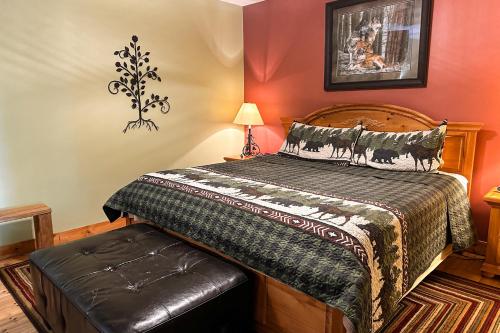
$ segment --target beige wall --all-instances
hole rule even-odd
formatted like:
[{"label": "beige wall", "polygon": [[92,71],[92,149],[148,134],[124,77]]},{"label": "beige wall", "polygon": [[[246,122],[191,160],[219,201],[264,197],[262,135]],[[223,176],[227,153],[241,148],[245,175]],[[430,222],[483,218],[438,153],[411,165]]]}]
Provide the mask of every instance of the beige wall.
[{"label": "beige wall", "polygon": [[[214,0],[43,0],[0,0],[0,207],[44,202],[53,208],[54,228],[56,232],[105,220],[101,206],[113,192],[143,173],[147,172],[222,161],[223,155],[238,153],[243,143],[243,130],[230,124],[243,100],[243,59],[242,8]],[[113,52],[127,44],[133,34],[138,34],[143,50],[151,51],[151,63],[158,68],[163,82],[148,81],[147,89],[160,95],[169,95],[172,111],[166,116],[154,109],[149,115],[160,128],[160,132],[133,131],[123,135],[122,130],[128,121],[136,119],[136,113],[130,109],[130,101],[123,95],[113,96],[107,92],[107,83],[116,77]],[[0,227],[0,245],[30,238],[29,223],[20,222]]]}]

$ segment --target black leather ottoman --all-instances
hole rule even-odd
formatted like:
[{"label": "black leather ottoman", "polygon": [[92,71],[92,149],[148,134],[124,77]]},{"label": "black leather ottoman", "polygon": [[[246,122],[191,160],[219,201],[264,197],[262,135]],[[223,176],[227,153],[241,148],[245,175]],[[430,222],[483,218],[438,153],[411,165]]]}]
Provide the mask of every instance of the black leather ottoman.
[{"label": "black leather ottoman", "polygon": [[34,252],[30,257],[32,279],[37,309],[56,333],[103,332],[109,333],[148,332],[218,332],[242,332],[247,330],[250,305],[249,284],[245,275],[237,268],[206,253],[196,249],[145,224],[138,224],[60,246]]}]

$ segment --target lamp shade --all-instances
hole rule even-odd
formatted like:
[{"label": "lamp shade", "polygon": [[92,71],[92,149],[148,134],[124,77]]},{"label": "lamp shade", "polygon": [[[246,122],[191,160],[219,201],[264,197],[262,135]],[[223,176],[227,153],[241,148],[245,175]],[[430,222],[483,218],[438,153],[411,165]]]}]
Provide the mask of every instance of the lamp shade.
[{"label": "lamp shade", "polygon": [[233,123],[243,125],[264,125],[264,124],[256,104],[250,103],[243,103],[237,115],[233,122]]}]

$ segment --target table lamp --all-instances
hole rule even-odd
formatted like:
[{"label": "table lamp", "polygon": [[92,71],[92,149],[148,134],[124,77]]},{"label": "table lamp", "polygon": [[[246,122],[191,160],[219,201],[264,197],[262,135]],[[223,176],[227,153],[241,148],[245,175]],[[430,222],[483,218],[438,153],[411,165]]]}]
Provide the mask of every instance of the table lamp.
[{"label": "table lamp", "polygon": [[233,122],[235,124],[244,125],[248,126],[248,131],[247,142],[243,148],[241,156],[243,157],[252,156],[260,154],[260,148],[255,142],[252,135],[251,130],[253,125],[264,125],[264,124],[256,104],[252,103],[243,103],[237,115]]}]

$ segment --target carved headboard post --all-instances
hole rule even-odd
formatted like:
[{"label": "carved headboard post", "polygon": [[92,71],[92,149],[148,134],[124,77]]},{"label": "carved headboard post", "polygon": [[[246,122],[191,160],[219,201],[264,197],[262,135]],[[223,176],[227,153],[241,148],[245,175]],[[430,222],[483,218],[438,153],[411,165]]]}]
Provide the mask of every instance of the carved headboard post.
[{"label": "carved headboard post", "polygon": [[[293,121],[297,121],[313,125],[341,127],[353,127],[361,121],[368,130],[381,131],[401,132],[419,130],[426,130],[438,127],[441,121],[436,121],[416,111],[398,106],[390,105],[346,104],[342,104],[321,109],[301,118],[285,117],[281,118],[286,136]],[[467,122],[449,122],[443,157],[445,164],[441,167],[442,171],[461,174],[469,180],[469,196],[471,187],[474,163],[477,134],[482,127],[483,123]]]},{"label": "carved headboard post", "polygon": [[281,117],[281,122],[284,129],[285,137],[287,136],[290,128],[293,122],[297,121],[298,122],[303,122],[303,118],[285,117]]}]

